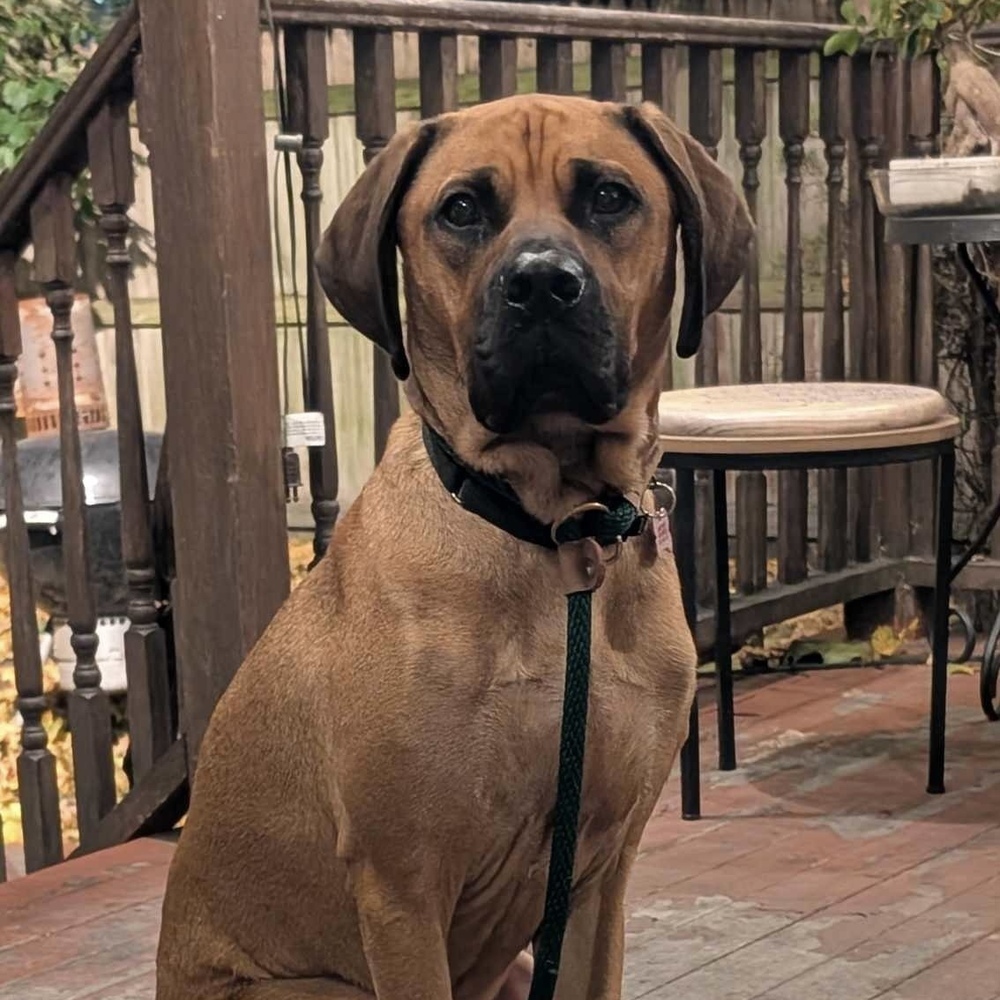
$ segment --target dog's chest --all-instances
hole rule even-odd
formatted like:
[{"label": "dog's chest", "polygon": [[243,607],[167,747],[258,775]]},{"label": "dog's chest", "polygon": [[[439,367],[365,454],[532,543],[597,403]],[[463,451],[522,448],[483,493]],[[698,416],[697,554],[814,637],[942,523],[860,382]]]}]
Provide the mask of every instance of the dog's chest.
[{"label": "dog's chest", "polygon": [[[592,840],[596,850],[605,844],[612,851],[632,816],[645,813],[660,792],[670,763],[670,743],[674,719],[667,690],[639,683],[634,649],[628,663],[601,644],[594,644],[587,718],[584,780],[580,821],[581,849]],[[526,680],[500,686],[489,693],[483,715],[490,734],[476,779],[475,794],[493,831],[510,830],[512,840],[534,830],[533,844],[523,843],[528,863],[548,862],[542,846],[555,801],[562,719],[564,671],[561,666],[542,680],[525,667]],[[550,651],[554,655],[564,655],[564,649]]]}]

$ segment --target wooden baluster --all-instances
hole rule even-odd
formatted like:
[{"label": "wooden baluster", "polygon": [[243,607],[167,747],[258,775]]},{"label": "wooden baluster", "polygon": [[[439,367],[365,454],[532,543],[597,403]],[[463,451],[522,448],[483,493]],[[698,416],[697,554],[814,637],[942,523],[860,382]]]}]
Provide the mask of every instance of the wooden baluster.
[{"label": "wooden baluster", "polygon": [[458,37],[452,33],[426,32],[419,35],[419,75],[421,116],[425,118],[456,110],[459,106],[458,93]]},{"label": "wooden baluster", "polygon": [[[702,144],[713,159],[718,159],[718,146],[722,136],[723,112],[722,51],[701,46],[691,46],[689,57],[689,132]],[[695,360],[697,385],[713,385],[718,383],[719,322],[717,316],[712,316],[705,323],[700,349]]]},{"label": "wooden baluster", "polygon": [[[693,45],[689,51],[689,131],[705,148],[713,160],[718,158],[718,145],[722,136],[723,98],[722,51]],[[696,534],[698,551],[705,555],[697,561],[697,590],[699,603],[710,606],[715,602],[715,575],[714,558],[707,555],[714,551],[714,514],[711,472],[697,472],[695,476],[696,511]],[[695,381],[698,386],[710,386],[719,383],[719,343],[721,327],[720,318],[713,314],[704,323],[701,345],[695,360]]]},{"label": "wooden baluster", "polygon": [[[821,375],[825,381],[843,381],[846,369],[844,313],[844,210],[842,202],[850,109],[850,60],[842,55],[821,61],[820,94],[820,129],[828,165],[827,176],[828,215]],[[846,470],[822,470],[819,475],[818,515],[819,521],[819,563],[822,569],[829,571],[845,568],[848,559],[847,540],[844,529],[847,519],[848,486]]]},{"label": "wooden baluster", "polygon": [[[659,106],[667,116],[672,118],[676,117],[677,65],[677,51],[674,46],[649,43],[641,47],[642,98]],[[668,345],[662,380],[662,391],[668,391],[674,388],[672,346]]]},{"label": "wooden baluster", "polygon": [[[357,30],[353,34],[356,123],[356,134],[364,146],[364,163],[369,163],[388,142],[396,129],[395,82],[393,39],[391,31]],[[381,457],[392,425],[400,414],[399,388],[387,354],[376,347],[374,353],[374,430],[376,463]]]},{"label": "wooden baluster", "polygon": [[[766,51],[742,49],[735,52],[735,129],[743,171],[742,184],[748,206],[755,220],[757,216],[757,193],[760,183],[758,172],[766,130]],[[738,475],[736,486],[736,552],[737,584],[740,591],[751,594],[767,586],[767,482],[763,472],[745,472]],[[740,382],[745,384],[762,382],[761,309],[759,279],[759,258],[755,245],[749,254],[744,275],[741,317]]]},{"label": "wooden baluster", "polygon": [[[852,59],[852,107],[857,155],[855,159],[857,171],[853,178],[857,199],[853,206],[852,221],[856,234],[852,242],[854,252],[849,257],[851,298],[849,351],[849,378],[871,380],[877,378],[879,313],[878,254],[878,212],[868,180],[868,173],[880,161],[884,134],[883,61],[865,53]],[[871,468],[855,472],[853,485],[849,484],[849,493],[855,500],[850,519],[854,561],[861,562],[872,560],[874,553],[874,479]]]},{"label": "wooden baluster", "polygon": [[479,38],[479,62],[480,100],[484,102],[496,100],[516,93],[518,80],[517,69],[517,42],[515,38],[493,35],[484,35]]},{"label": "wooden baluster", "polygon": [[591,91],[593,99],[624,103],[627,99],[627,70],[626,49],[624,43],[596,40],[591,43]]},{"label": "wooden baluster", "polygon": [[536,56],[537,74],[537,92],[569,95],[574,92],[573,69],[573,48],[571,39],[545,37],[538,39]]},{"label": "wooden baluster", "polygon": [[[802,381],[805,376],[804,345],[804,326],[800,198],[805,154],[804,144],[809,128],[809,53],[782,51],[779,61],[779,130],[784,149],[788,207],[782,377],[784,381]],[[779,477],[778,532],[778,572],[781,583],[793,583],[804,579],[808,573],[807,554],[808,475],[804,469],[780,473]]]},{"label": "wooden baluster", "polygon": [[302,178],[302,199],[304,208],[306,253],[309,264],[307,274],[307,352],[306,409],[323,414],[326,440],[324,446],[310,448],[308,453],[311,506],[315,527],[313,565],[325,554],[340,511],[338,499],[339,485],[333,381],[325,295],[313,264],[322,236],[320,209],[323,195],[320,180],[324,160],[323,145],[329,134],[329,126],[325,30],[290,26],[284,30],[285,63],[288,86],[288,128],[303,139],[297,158]]},{"label": "wooden baluster", "polygon": [[430,32],[419,35],[420,96],[421,116],[425,118],[456,110],[458,105],[457,35]]},{"label": "wooden baluster", "polygon": [[121,540],[128,590],[129,628],[124,639],[128,690],[128,716],[133,774],[137,783],[173,742],[175,729],[169,678],[166,636],[160,626],[149,507],[150,497],[129,296],[128,212],[135,201],[129,116],[131,95],[125,92],[111,96],[96,116],[88,131],[88,149],[94,200],[100,210],[100,224],[106,238],[107,288],[115,316],[116,387],[121,499]]},{"label": "wooden baluster", "polygon": [[[883,312],[880,318],[878,376],[881,381],[906,385],[912,381],[912,348],[910,262],[912,252],[900,244],[886,245],[882,238],[882,213],[878,217],[879,278],[880,284],[879,305]],[[882,550],[890,557],[902,558],[908,554],[910,535],[910,464],[895,464],[877,469],[879,525]],[[886,110],[886,142],[882,161],[905,155],[907,147],[906,111],[909,61],[899,56],[886,58],[885,106]]]},{"label": "wooden baluster", "polygon": [[16,460],[17,428],[14,388],[17,377],[17,361],[22,351],[18,300],[15,280],[16,254],[3,252],[0,256],[0,440],[4,470],[6,523],[5,540],[5,559],[8,578],[12,644],[17,705],[22,720],[21,744],[17,765],[17,773],[26,871],[32,872],[63,860],[63,849],[55,759],[49,749],[47,735],[41,720],[46,707],[29,544],[18,464]]},{"label": "wooden baluster", "polygon": [[658,105],[668,117],[675,118],[676,114],[678,67],[678,56],[676,47],[672,45],[652,43],[642,45],[641,57],[642,98]]},{"label": "wooden baluster", "polygon": [[68,699],[81,847],[86,850],[96,833],[100,821],[116,803],[110,702],[102,687],[96,656],[98,644],[95,607],[91,584],[81,449],[75,395],[71,315],[77,266],[71,176],[63,174],[49,179],[31,208],[35,277],[42,286],[54,320],[52,336],[56,349],[60,420],[60,460],[62,491],[63,547],[68,613],[76,662],[73,678],[75,686]]},{"label": "wooden baluster", "polygon": [[[915,384],[938,388],[937,346],[934,322],[934,287],[932,265],[932,249],[928,246],[919,246],[912,249],[912,260],[914,288],[913,335],[913,374]],[[914,156],[927,157],[934,155],[940,106],[939,91],[939,76],[935,58],[929,54],[914,58],[910,66],[909,133],[909,153]],[[919,555],[931,555],[934,547],[933,514],[936,496],[933,462],[918,462],[910,466],[910,486],[913,553]],[[993,496],[1000,494],[1000,440],[993,455]],[[992,533],[991,550],[994,556],[1000,554],[1000,528]]]}]

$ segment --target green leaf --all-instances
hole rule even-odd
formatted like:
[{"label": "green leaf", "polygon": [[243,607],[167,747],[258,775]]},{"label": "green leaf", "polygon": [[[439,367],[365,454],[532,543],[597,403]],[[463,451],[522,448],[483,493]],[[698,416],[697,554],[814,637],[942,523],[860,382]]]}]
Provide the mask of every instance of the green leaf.
[{"label": "green leaf", "polygon": [[861,34],[856,28],[851,27],[840,30],[829,37],[825,42],[823,52],[826,57],[842,53],[851,56],[855,54],[860,46]]},{"label": "green leaf", "polygon": [[854,24],[858,18],[858,12],[854,0],[844,0],[840,8],[840,13],[842,18],[849,23]]},{"label": "green leaf", "polygon": [[5,105],[13,112],[19,112],[24,110],[32,100],[30,89],[22,82],[18,80],[8,80],[3,86],[0,95]]}]

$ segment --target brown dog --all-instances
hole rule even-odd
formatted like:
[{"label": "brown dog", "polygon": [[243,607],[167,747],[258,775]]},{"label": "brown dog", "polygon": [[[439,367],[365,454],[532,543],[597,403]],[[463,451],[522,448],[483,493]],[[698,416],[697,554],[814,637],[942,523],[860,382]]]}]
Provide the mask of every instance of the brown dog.
[{"label": "brown dog", "polygon": [[[281,610],[222,698],[202,748],[191,807],[168,882],[158,963],[158,1000],[282,1000],[376,996],[381,1000],[487,1000],[525,995],[532,939],[541,922],[555,792],[566,641],[566,603],[556,553],[513,537],[455,503],[431,466],[421,435],[421,418],[447,442],[466,466],[504,478],[529,514],[547,524],[608,491],[641,496],[658,461],[656,411],[675,288],[678,228],[687,268],[678,352],[694,352],[703,316],[717,307],[739,278],[753,229],[736,188],[701,148],[652,106],[626,107],[571,98],[530,96],[486,104],[405,129],[377,157],[337,211],[317,262],[328,294],[349,322],[388,351],[414,408],[394,428],[385,457],[336,531],[329,554]],[[626,881],[642,833],[685,734],[696,664],[673,563],[647,532],[626,543],[594,598],[590,714],[574,894],[557,995],[563,1000],[614,1000],[621,995]],[[396,245],[402,251],[407,320],[405,340],[398,307]]]}]

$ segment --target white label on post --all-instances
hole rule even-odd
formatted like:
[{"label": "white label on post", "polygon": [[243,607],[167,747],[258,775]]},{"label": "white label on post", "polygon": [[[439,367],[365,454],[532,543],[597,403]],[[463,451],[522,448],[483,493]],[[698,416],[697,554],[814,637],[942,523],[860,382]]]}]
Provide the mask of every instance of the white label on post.
[{"label": "white label on post", "polygon": [[293,448],[302,447],[317,447],[322,446],[326,443],[325,422],[323,414],[319,412],[288,413],[284,417],[284,441],[285,447]]}]

